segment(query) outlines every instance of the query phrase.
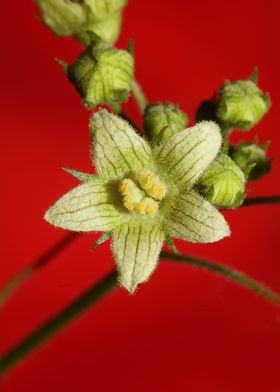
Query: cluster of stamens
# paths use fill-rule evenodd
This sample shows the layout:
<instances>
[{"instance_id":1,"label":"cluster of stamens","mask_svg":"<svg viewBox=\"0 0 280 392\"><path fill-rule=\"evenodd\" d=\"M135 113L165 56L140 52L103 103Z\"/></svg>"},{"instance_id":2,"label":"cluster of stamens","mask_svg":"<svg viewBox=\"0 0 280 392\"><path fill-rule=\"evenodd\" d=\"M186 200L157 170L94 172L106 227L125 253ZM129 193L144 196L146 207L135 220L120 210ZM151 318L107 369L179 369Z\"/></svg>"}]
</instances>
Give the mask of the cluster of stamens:
<instances>
[{"instance_id":1,"label":"cluster of stamens","mask_svg":"<svg viewBox=\"0 0 280 392\"><path fill-rule=\"evenodd\" d=\"M142 215L152 215L158 210L159 206L159 202L165 197L166 193L166 187L164 183L152 172L147 170L142 170L137 175L137 179L138 185L132 180L127 178L120 182L119 186L119 190L122 195L123 204L129 211L133 211L138 213Z\"/></svg>"}]
</instances>

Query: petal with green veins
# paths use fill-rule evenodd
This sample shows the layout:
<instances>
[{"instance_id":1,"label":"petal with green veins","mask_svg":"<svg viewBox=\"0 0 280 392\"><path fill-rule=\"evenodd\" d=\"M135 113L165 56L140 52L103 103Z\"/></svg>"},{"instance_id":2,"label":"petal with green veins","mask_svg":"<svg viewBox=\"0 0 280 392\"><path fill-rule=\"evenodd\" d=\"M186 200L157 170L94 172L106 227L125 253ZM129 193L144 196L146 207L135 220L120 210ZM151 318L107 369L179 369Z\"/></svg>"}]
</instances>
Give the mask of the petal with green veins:
<instances>
[{"instance_id":1,"label":"petal with green veins","mask_svg":"<svg viewBox=\"0 0 280 392\"><path fill-rule=\"evenodd\" d=\"M155 269L164 238L164 233L159 225L145 223L137 225L123 224L114 231L113 242L113 250L119 275L119 283L129 291L132 293L136 288L138 284L147 281L149 277Z\"/></svg>"},{"instance_id":2,"label":"petal with green veins","mask_svg":"<svg viewBox=\"0 0 280 392\"><path fill-rule=\"evenodd\" d=\"M109 16L123 8L124 8L127 2L126 0L84 0L84 3L89 6L92 13L92 20L96 20L97 21L105 18Z\"/></svg>"},{"instance_id":3,"label":"petal with green veins","mask_svg":"<svg viewBox=\"0 0 280 392\"><path fill-rule=\"evenodd\" d=\"M203 199L200 195L193 191L188 191L190 192L178 196L174 205L170 207L170 214L166 221L165 228L170 236L185 240L189 242L202 243L208 243L218 241L225 237L230 235L230 230L227 223L221 213L207 201Z\"/></svg>"},{"instance_id":4,"label":"petal with green veins","mask_svg":"<svg viewBox=\"0 0 280 392\"><path fill-rule=\"evenodd\" d=\"M92 140L92 155L95 166L98 173L101 177L107 180L118 180L122 178L126 175L132 172L136 172L148 166L151 159L151 150L147 142L141 136L137 135L133 128L124 120L112 114L105 110L101 110L94 114L90 128Z\"/></svg>"},{"instance_id":5,"label":"petal with green veins","mask_svg":"<svg viewBox=\"0 0 280 392\"><path fill-rule=\"evenodd\" d=\"M160 145L158 149L158 158L161 164L166 167L167 174L175 178L179 186L188 189L192 187L202 173L215 158L220 149L222 138L218 125L211 121L204 121L191 128L188 128L174 135L168 140Z\"/></svg>"},{"instance_id":6,"label":"petal with green veins","mask_svg":"<svg viewBox=\"0 0 280 392\"><path fill-rule=\"evenodd\" d=\"M76 187L67 193L62 197L46 212L45 217L46 221L55 226L65 229L82 232L95 231L107 231L111 230L121 223L122 217L120 213L117 209L111 202L111 196L108 191L107 187L103 180L102 180L96 176L92 180Z\"/></svg>"}]
</instances>

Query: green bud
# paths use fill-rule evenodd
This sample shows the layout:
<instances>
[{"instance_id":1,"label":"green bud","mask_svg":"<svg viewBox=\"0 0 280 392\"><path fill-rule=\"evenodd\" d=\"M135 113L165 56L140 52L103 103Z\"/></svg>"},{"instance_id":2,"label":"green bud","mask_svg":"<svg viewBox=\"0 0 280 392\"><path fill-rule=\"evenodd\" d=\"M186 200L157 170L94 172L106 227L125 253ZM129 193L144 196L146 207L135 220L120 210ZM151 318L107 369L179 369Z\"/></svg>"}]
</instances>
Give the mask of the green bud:
<instances>
[{"instance_id":1,"label":"green bud","mask_svg":"<svg viewBox=\"0 0 280 392\"><path fill-rule=\"evenodd\" d=\"M97 105L103 103L111 104L115 102L125 102L128 98L129 93L132 85L134 69L134 60L131 54L125 50L119 50L108 46L100 41L97 41L89 46L73 64L69 67L67 72L69 80L73 83L83 99L84 105L90 109Z\"/></svg>"},{"instance_id":2,"label":"green bud","mask_svg":"<svg viewBox=\"0 0 280 392\"><path fill-rule=\"evenodd\" d=\"M245 177L242 171L228 155L224 154L220 154L209 166L202 175L197 186L199 192L212 204L219 207L232 208L238 207L244 199L245 193Z\"/></svg>"},{"instance_id":3,"label":"green bud","mask_svg":"<svg viewBox=\"0 0 280 392\"><path fill-rule=\"evenodd\" d=\"M116 41L119 35L122 17L122 10L126 4L126 0L35 0L41 12L43 21L47 27L59 36L72 36L78 39L84 44L88 45L90 41L87 32L89 31L95 33L105 42L112 44Z\"/></svg>"},{"instance_id":4,"label":"green bud","mask_svg":"<svg viewBox=\"0 0 280 392\"><path fill-rule=\"evenodd\" d=\"M260 121L264 114L269 110L270 104L270 100L268 94L264 94L261 89L260 90L256 84L256 73L254 73L252 77L244 81L238 81L231 83L227 81L224 84L220 89L219 94L219 100L217 114L220 121L228 127L237 128L243 130L249 130Z\"/></svg>"},{"instance_id":5,"label":"green bud","mask_svg":"<svg viewBox=\"0 0 280 392\"><path fill-rule=\"evenodd\" d=\"M183 112L175 105L171 103L155 103L147 106L145 110L144 117L144 128L147 133L151 139L155 142L159 143L163 140L166 140L176 133L182 131L186 127L188 120L187 115Z\"/></svg>"},{"instance_id":6,"label":"green bud","mask_svg":"<svg viewBox=\"0 0 280 392\"><path fill-rule=\"evenodd\" d=\"M259 147L256 142L251 143L245 142L241 142L239 145L230 147L230 156L243 171L249 182L250 181L255 180L270 172L271 168L271 159L267 158L266 153L269 143L266 143Z\"/></svg>"}]
</instances>

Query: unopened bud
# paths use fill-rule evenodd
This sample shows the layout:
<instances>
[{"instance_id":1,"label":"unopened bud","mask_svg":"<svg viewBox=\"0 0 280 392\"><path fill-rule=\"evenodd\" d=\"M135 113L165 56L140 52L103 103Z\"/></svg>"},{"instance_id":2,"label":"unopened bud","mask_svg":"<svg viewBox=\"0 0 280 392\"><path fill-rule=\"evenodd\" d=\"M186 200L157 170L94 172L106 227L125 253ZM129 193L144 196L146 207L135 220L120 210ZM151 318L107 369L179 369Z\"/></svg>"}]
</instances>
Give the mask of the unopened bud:
<instances>
[{"instance_id":1,"label":"unopened bud","mask_svg":"<svg viewBox=\"0 0 280 392\"><path fill-rule=\"evenodd\" d=\"M212 204L219 207L232 208L238 207L243 201L245 194L245 177L242 171L228 155L222 154L213 161L200 178L198 185L198 191Z\"/></svg>"},{"instance_id":2,"label":"unopened bud","mask_svg":"<svg viewBox=\"0 0 280 392\"><path fill-rule=\"evenodd\" d=\"M264 115L269 110L270 104L270 100L268 94L264 94L260 88L256 84L254 79L251 78L244 81L238 81L231 83L227 81L224 84L220 89L217 115L220 121L228 127L237 128L243 130L248 130L258 123Z\"/></svg>"},{"instance_id":3,"label":"unopened bud","mask_svg":"<svg viewBox=\"0 0 280 392\"><path fill-rule=\"evenodd\" d=\"M122 17L122 10L126 4L126 0L35 0L41 12L42 18L46 26L50 28L54 33L60 36L72 36L78 39L85 44L89 44L89 39L87 35L88 31L95 33L105 42L112 44L116 41L119 35L120 28Z\"/></svg>"},{"instance_id":4,"label":"unopened bud","mask_svg":"<svg viewBox=\"0 0 280 392\"><path fill-rule=\"evenodd\" d=\"M105 103L110 104L116 102L125 102L128 98L129 93L132 85L134 69L134 60L131 54L125 50L119 50L108 46L100 41L91 44L67 70L69 80L73 83L80 94L86 107L91 108L99 104Z\"/></svg>"},{"instance_id":5,"label":"unopened bud","mask_svg":"<svg viewBox=\"0 0 280 392\"><path fill-rule=\"evenodd\" d=\"M161 141L169 139L173 135L178 132L182 131L187 125L188 119L187 115L183 112L175 105L171 103L155 103L147 106L145 110L144 117L144 126L145 130L151 139L155 142L160 143Z\"/></svg>"},{"instance_id":6,"label":"unopened bud","mask_svg":"<svg viewBox=\"0 0 280 392\"><path fill-rule=\"evenodd\" d=\"M246 142L242 142L238 145L230 147L230 155L236 163L243 171L249 182L250 181L255 180L270 172L271 168L271 159L267 158L266 152L268 147L269 143L266 143L259 147L256 142L250 143Z\"/></svg>"}]
</instances>

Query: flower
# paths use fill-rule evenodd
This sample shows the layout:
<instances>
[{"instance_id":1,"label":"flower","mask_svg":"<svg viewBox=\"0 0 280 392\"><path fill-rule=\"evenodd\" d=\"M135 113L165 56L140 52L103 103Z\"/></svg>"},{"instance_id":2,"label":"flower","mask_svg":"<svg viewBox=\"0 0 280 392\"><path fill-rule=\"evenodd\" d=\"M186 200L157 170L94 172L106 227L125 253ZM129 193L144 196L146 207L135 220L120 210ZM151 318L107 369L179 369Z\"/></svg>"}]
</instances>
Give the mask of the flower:
<instances>
[{"instance_id":1,"label":"flower","mask_svg":"<svg viewBox=\"0 0 280 392\"><path fill-rule=\"evenodd\" d=\"M43 20L46 26L50 28L53 32L59 36L73 36L85 44L90 43L87 34L88 31L95 33L104 41L111 44L115 43L119 35L122 17L122 10L126 4L126 0L35 0L41 12Z\"/></svg>"},{"instance_id":2,"label":"flower","mask_svg":"<svg viewBox=\"0 0 280 392\"><path fill-rule=\"evenodd\" d=\"M166 236L178 238L191 242L206 243L217 241L230 234L229 227L220 212L194 190L193 187L203 172L215 158L221 146L221 136L219 128L215 123L205 121L176 134L153 150L150 146L126 121L104 110L99 110L92 118L90 129L92 142L91 149L97 175L91 175L73 172L83 183L64 195L45 213L45 219L54 226L81 232L101 231L113 233L112 249L116 263L120 284L132 293L138 284L146 281L155 269L164 240Z\"/></svg>"}]
</instances>

